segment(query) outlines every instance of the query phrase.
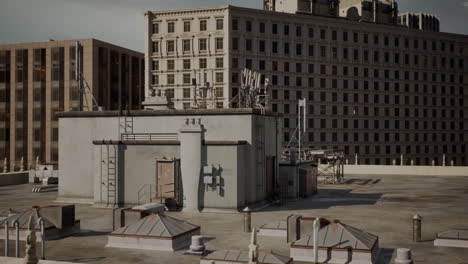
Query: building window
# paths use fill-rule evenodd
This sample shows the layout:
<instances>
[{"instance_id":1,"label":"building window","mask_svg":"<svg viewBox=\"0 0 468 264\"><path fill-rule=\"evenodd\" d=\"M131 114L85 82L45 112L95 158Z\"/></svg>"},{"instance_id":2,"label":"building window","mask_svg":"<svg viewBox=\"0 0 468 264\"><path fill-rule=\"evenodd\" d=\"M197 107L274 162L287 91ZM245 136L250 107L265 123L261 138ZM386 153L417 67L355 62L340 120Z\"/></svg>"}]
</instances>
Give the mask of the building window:
<instances>
[{"instance_id":1,"label":"building window","mask_svg":"<svg viewBox=\"0 0 468 264\"><path fill-rule=\"evenodd\" d=\"M265 27L266 29L265 24L264 22L260 22L259 27L260 34L261 33L265 33Z\"/></svg>"},{"instance_id":2,"label":"building window","mask_svg":"<svg viewBox=\"0 0 468 264\"><path fill-rule=\"evenodd\" d=\"M191 96L191 89L189 88L183 88L183 98L186 99L190 98Z\"/></svg>"},{"instance_id":3,"label":"building window","mask_svg":"<svg viewBox=\"0 0 468 264\"><path fill-rule=\"evenodd\" d=\"M202 51L206 51L207 49L207 39L199 39L199 50Z\"/></svg>"},{"instance_id":4,"label":"building window","mask_svg":"<svg viewBox=\"0 0 468 264\"><path fill-rule=\"evenodd\" d=\"M207 29L207 20L200 20L200 31L206 31Z\"/></svg>"},{"instance_id":5,"label":"building window","mask_svg":"<svg viewBox=\"0 0 468 264\"><path fill-rule=\"evenodd\" d=\"M190 51L191 49L191 40L183 40L183 51Z\"/></svg>"},{"instance_id":6,"label":"building window","mask_svg":"<svg viewBox=\"0 0 468 264\"><path fill-rule=\"evenodd\" d=\"M301 37L302 35L302 27L298 26L296 26L296 35L297 37Z\"/></svg>"},{"instance_id":7,"label":"building window","mask_svg":"<svg viewBox=\"0 0 468 264\"><path fill-rule=\"evenodd\" d=\"M232 49L234 50L238 50L239 48L239 39L237 38L232 38Z\"/></svg>"},{"instance_id":8,"label":"building window","mask_svg":"<svg viewBox=\"0 0 468 264\"><path fill-rule=\"evenodd\" d=\"M156 23L152 25L152 33L155 34L159 34L159 25L160 24Z\"/></svg>"},{"instance_id":9,"label":"building window","mask_svg":"<svg viewBox=\"0 0 468 264\"><path fill-rule=\"evenodd\" d=\"M216 87L215 92L215 94L217 98L221 98L224 97L224 91L223 87Z\"/></svg>"},{"instance_id":10,"label":"building window","mask_svg":"<svg viewBox=\"0 0 468 264\"><path fill-rule=\"evenodd\" d=\"M188 70L191 69L191 60L189 59L184 59L183 62L183 68L184 70Z\"/></svg>"},{"instance_id":11,"label":"building window","mask_svg":"<svg viewBox=\"0 0 468 264\"><path fill-rule=\"evenodd\" d=\"M296 44L296 55L300 55L298 56L302 55L302 44Z\"/></svg>"},{"instance_id":12,"label":"building window","mask_svg":"<svg viewBox=\"0 0 468 264\"><path fill-rule=\"evenodd\" d=\"M224 39L222 38L216 38L216 49L218 50L222 50L223 48Z\"/></svg>"},{"instance_id":13,"label":"building window","mask_svg":"<svg viewBox=\"0 0 468 264\"><path fill-rule=\"evenodd\" d=\"M167 63L167 70L174 70L175 68L175 61L173 60L168 60Z\"/></svg>"},{"instance_id":14,"label":"building window","mask_svg":"<svg viewBox=\"0 0 468 264\"><path fill-rule=\"evenodd\" d=\"M259 52L265 52L265 40L260 40L259 43Z\"/></svg>"},{"instance_id":15,"label":"building window","mask_svg":"<svg viewBox=\"0 0 468 264\"><path fill-rule=\"evenodd\" d=\"M272 34L276 34L274 35L278 34L278 25L276 24L272 24Z\"/></svg>"},{"instance_id":16,"label":"building window","mask_svg":"<svg viewBox=\"0 0 468 264\"><path fill-rule=\"evenodd\" d=\"M191 80L191 75L189 74L183 74L183 84L190 84Z\"/></svg>"},{"instance_id":17,"label":"building window","mask_svg":"<svg viewBox=\"0 0 468 264\"><path fill-rule=\"evenodd\" d=\"M224 68L224 59L222 58L216 58L216 68Z\"/></svg>"},{"instance_id":18,"label":"building window","mask_svg":"<svg viewBox=\"0 0 468 264\"><path fill-rule=\"evenodd\" d=\"M219 30L223 30L224 26L224 20L222 19L217 19L216 22L216 29Z\"/></svg>"},{"instance_id":19,"label":"building window","mask_svg":"<svg viewBox=\"0 0 468 264\"><path fill-rule=\"evenodd\" d=\"M155 60L154 62L153 60L152 67L153 72L154 71L158 71L159 69L159 61Z\"/></svg>"},{"instance_id":20,"label":"building window","mask_svg":"<svg viewBox=\"0 0 468 264\"><path fill-rule=\"evenodd\" d=\"M233 19L232 22L232 30L238 30L238 20L237 19Z\"/></svg>"},{"instance_id":21,"label":"building window","mask_svg":"<svg viewBox=\"0 0 468 264\"><path fill-rule=\"evenodd\" d=\"M168 40L167 43L167 52L175 52L175 41L173 40Z\"/></svg>"},{"instance_id":22,"label":"building window","mask_svg":"<svg viewBox=\"0 0 468 264\"><path fill-rule=\"evenodd\" d=\"M222 72L216 72L215 79L216 83L223 83L224 81L224 73Z\"/></svg>"},{"instance_id":23,"label":"building window","mask_svg":"<svg viewBox=\"0 0 468 264\"><path fill-rule=\"evenodd\" d=\"M191 22L189 21L184 21L184 32L190 32L191 30Z\"/></svg>"},{"instance_id":24,"label":"building window","mask_svg":"<svg viewBox=\"0 0 468 264\"><path fill-rule=\"evenodd\" d=\"M175 31L175 23L173 22L169 22L168 25L168 33L174 33Z\"/></svg>"},{"instance_id":25,"label":"building window","mask_svg":"<svg viewBox=\"0 0 468 264\"><path fill-rule=\"evenodd\" d=\"M173 99L175 94L174 93L174 89L166 89L166 95L168 98Z\"/></svg>"},{"instance_id":26,"label":"building window","mask_svg":"<svg viewBox=\"0 0 468 264\"><path fill-rule=\"evenodd\" d=\"M203 58L202 57L199 61L199 68L202 69L206 69L207 67L207 59Z\"/></svg>"},{"instance_id":27,"label":"building window","mask_svg":"<svg viewBox=\"0 0 468 264\"><path fill-rule=\"evenodd\" d=\"M152 84L155 85L159 85L159 75L152 75Z\"/></svg>"},{"instance_id":28,"label":"building window","mask_svg":"<svg viewBox=\"0 0 468 264\"><path fill-rule=\"evenodd\" d=\"M309 28L309 38L314 38L314 28Z\"/></svg>"},{"instance_id":29,"label":"building window","mask_svg":"<svg viewBox=\"0 0 468 264\"><path fill-rule=\"evenodd\" d=\"M151 44L153 44L152 47L152 52L154 53L158 53L159 51L159 41L155 41Z\"/></svg>"},{"instance_id":30,"label":"building window","mask_svg":"<svg viewBox=\"0 0 468 264\"><path fill-rule=\"evenodd\" d=\"M52 141L58 141L59 136L59 132L58 128L52 128Z\"/></svg>"},{"instance_id":31,"label":"building window","mask_svg":"<svg viewBox=\"0 0 468 264\"><path fill-rule=\"evenodd\" d=\"M321 57L326 57L327 56L327 52L326 48L328 47L324 46L321 46Z\"/></svg>"},{"instance_id":32,"label":"building window","mask_svg":"<svg viewBox=\"0 0 468 264\"><path fill-rule=\"evenodd\" d=\"M252 43L252 40L250 39L246 39L246 45L245 47L246 51L252 51L252 45L253 47Z\"/></svg>"},{"instance_id":33,"label":"building window","mask_svg":"<svg viewBox=\"0 0 468 264\"><path fill-rule=\"evenodd\" d=\"M168 75L167 76L167 84L171 85L175 84L175 78L174 74L170 74Z\"/></svg>"},{"instance_id":34,"label":"building window","mask_svg":"<svg viewBox=\"0 0 468 264\"><path fill-rule=\"evenodd\" d=\"M250 21L246 21L246 31L248 32L252 32L252 22Z\"/></svg>"}]
</instances>

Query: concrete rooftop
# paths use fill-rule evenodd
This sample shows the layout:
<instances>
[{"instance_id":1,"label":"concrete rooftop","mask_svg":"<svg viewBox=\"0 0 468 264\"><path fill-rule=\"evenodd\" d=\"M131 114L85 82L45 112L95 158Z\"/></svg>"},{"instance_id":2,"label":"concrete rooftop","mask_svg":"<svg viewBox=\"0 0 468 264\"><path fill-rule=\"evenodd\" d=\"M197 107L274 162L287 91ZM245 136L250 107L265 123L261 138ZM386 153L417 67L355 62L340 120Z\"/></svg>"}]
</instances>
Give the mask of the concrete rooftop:
<instances>
[{"instance_id":1,"label":"concrete rooftop","mask_svg":"<svg viewBox=\"0 0 468 264\"><path fill-rule=\"evenodd\" d=\"M346 179L346 183L342 185L320 185L319 194L308 199L292 202L280 207L270 207L253 214L253 225L258 226L278 220L284 220L288 214L302 214L306 216L318 216L330 219L338 219L347 224L379 236L380 248L387 248L386 252L391 256L392 248L407 247L412 249L416 263L435 264L445 263L456 264L467 264L468 251L464 249L434 247L433 242L438 232L456 228L468 228L468 207L466 203L468 194L468 177L380 176L354 176ZM46 257L51 260L68 261L83 263L199 263L199 257L183 255L184 252L171 253L151 251L109 248L104 247L107 242L107 234L112 228L112 209L97 209L87 205L77 205L76 217L81 220L82 233L64 239L46 242ZM211 250L234 249L247 250L250 236L242 231L242 214L207 214L167 213L169 215L201 226L201 233L208 237L207 247ZM34 205L46 205L52 203L57 196L57 192L41 193L31 193L31 184L14 186L0 187L0 212L10 208L18 210L27 209ZM285 241L279 238L259 237L260 250L269 251L289 256L289 248ZM412 243L411 218L416 212L423 216L423 243ZM0 245L0 256L4 251L3 241ZM11 256L14 252L14 245L11 241ZM4 231L0 231L1 239Z\"/></svg>"}]
</instances>

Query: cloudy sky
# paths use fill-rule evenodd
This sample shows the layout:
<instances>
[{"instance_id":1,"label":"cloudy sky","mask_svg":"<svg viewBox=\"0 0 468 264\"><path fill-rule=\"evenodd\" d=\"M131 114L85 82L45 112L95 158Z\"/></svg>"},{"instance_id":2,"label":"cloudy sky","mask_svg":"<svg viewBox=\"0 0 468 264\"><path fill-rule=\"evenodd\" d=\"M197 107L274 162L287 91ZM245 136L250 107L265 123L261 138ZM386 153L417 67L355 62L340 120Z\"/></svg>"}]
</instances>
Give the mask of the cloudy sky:
<instances>
[{"instance_id":1,"label":"cloudy sky","mask_svg":"<svg viewBox=\"0 0 468 264\"><path fill-rule=\"evenodd\" d=\"M143 45L144 31L143 27L144 19L143 13L147 10L158 10L182 8L218 6L227 4L255 8L260 8L261 0L128 0L0 0L0 44L23 42L45 41L50 38L58 40L66 39L95 38L140 51L143 51ZM468 0L398 0L400 7L400 12L410 11L423 12L435 14L442 20L442 31L455 33L468 34Z\"/></svg>"}]
</instances>

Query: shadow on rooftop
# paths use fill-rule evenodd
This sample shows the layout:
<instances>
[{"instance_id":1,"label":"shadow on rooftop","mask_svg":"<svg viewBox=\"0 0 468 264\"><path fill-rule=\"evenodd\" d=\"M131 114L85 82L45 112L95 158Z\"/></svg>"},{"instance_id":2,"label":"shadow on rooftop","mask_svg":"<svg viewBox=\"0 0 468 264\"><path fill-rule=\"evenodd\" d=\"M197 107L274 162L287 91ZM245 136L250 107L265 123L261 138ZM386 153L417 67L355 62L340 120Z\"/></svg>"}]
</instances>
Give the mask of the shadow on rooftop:
<instances>
[{"instance_id":1,"label":"shadow on rooftop","mask_svg":"<svg viewBox=\"0 0 468 264\"><path fill-rule=\"evenodd\" d=\"M261 211L281 211L296 210L319 209L327 209L332 207L343 206L368 205L374 205L380 200L383 195L382 193L352 193L352 190L334 189L329 189L321 188L316 195L311 196L307 198L291 201L284 201L281 205L277 206L270 206Z\"/></svg>"},{"instance_id":2,"label":"shadow on rooftop","mask_svg":"<svg viewBox=\"0 0 468 264\"><path fill-rule=\"evenodd\" d=\"M61 259L56 261L60 261L67 262L82 263L87 263L92 262L101 261L107 258L105 257L91 257L93 258L88 258L70 259Z\"/></svg>"},{"instance_id":3,"label":"shadow on rooftop","mask_svg":"<svg viewBox=\"0 0 468 264\"><path fill-rule=\"evenodd\" d=\"M109 234L109 232L102 232L90 230L81 230L81 232L79 233L72 234L71 237L89 237L100 236L104 236Z\"/></svg>"}]
</instances>

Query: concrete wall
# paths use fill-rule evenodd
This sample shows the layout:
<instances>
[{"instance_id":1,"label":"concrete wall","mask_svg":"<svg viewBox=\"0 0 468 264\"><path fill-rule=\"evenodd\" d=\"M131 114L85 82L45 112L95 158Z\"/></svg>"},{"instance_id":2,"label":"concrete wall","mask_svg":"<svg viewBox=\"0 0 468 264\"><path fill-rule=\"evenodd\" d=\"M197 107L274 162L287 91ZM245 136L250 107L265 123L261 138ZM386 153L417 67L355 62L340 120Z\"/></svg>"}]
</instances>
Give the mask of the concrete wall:
<instances>
[{"instance_id":1,"label":"concrete wall","mask_svg":"<svg viewBox=\"0 0 468 264\"><path fill-rule=\"evenodd\" d=\"M279 157L278 138L271 136L276 129L276 117L267 115L263 116L248 114L179 115L175 114L159 115L147 115L148 111L140 111L145 114L133 116L133 133L170 133L179 140L168 142L128 144L119 140L119 116L108 115L91 117L85 114L59 119L60 131L59 201L76 202L87 202L97 204L107 204L107 176L102 167L108 154L107 147L116 146L118 150L116 159L118 192L117 197L117 204L135 204L139 202L138 192L146 185L151 185L154 191L156 180L156 160L164 158L182 158L181 149L185 146L182 141L180 132L187 118L200 119L202 127L202 140L200 160L202 166L213 166L221 171L221 184L219 188L211 188L204 185L202 175L197 173L192 177L199 177L199 205L203 208L228 209L235 210L246 205L264 200L266 196L265 161L267 156ZM94 145L93 141L103 141L114 140L113 145ZM190 156L190 160L198 158ZM182 160L181 167L185 166Z\"/></svg>"},{"instance_id":2,"label":"concrete wall","mask_svg":"<svg viewBox=\"0 0 468 264\"><path fill-rule=\"evenodd\" d=\"M344 171L345 179L347 175L399 175L422 176L468 176L468 167L454 167L432 166L401 166L371 165L344 165Z\"/></svg>"},{"instance_id":3,"label":"concrete wall","mask_svg":"<svg viewBox=\"0 0 468 264\"><path fill-rule=\"evenodd\" d=\"M92 203L94 194L94 162L96 158L94 148L92 141L101 139L112 140L119 140L119 122L118 118L87 118L79 119L75 118L65 119L61 118L59 121L59 184L59 200L65 200L62 198L70 198L76 201Z\"/></svg>"},{"instance_id":4,"label":"concrete wall","mask_svg":"<svg viewBox=\"0 0 468 264\"><path fill-rule=\"evenodd\" d=\"M16 185L20 184L24 184L28 183L29 179L29 171L24 171L26 172L18 172L4 173L0 173L0 186Z\"/></svg>"}]
</instances>

